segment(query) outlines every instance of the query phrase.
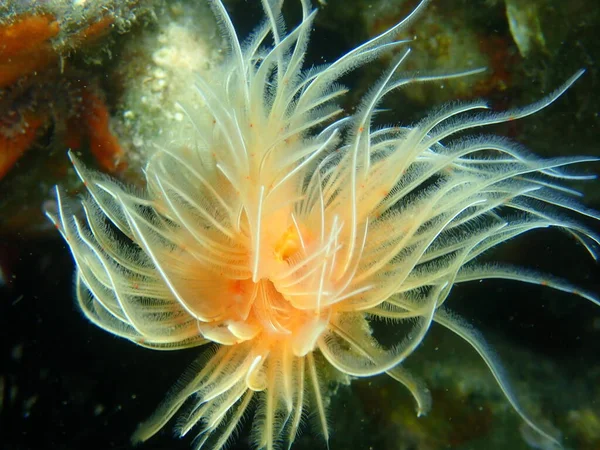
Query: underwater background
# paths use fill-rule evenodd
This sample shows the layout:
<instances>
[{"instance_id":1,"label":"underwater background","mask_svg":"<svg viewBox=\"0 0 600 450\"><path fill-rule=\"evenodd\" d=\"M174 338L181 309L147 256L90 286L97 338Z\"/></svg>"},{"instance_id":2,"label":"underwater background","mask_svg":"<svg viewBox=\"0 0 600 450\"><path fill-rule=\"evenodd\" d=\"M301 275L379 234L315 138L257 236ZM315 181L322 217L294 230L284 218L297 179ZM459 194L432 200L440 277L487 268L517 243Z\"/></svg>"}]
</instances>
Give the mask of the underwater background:
<instances>
[{"instance_id":1,"label":"underwater background","mask_svg":"<svg viewBox=\"0 0 600 450\"><path fill-rule=\"evenodd\" d=\"M164 66L197 54L207 59L192 70L204 70L219 61L219 36L201 0L161 1L57 1L9 0L0 5L0 413L0 449L127 449L137 424L149 416L171 386L202 349L156 352L112 336L89 323L75 305L73 287L74 266L69 250L42 211L53 206L52 186L59 183L72 195L82 190L66 156L66 148L76 148L84 161L130 184L138 184L148 142L166 120L162 106L178 83ZM445 71L488 67L482 75L395 92L387 98L381 122L409 125L443 102L484 97L498 110L530 104L552 91L580 68L587 69L583 77L554 103L534 116L483 130L512 138L539 156L600 155L600 43L596 37L600 22L600 6L593 0L433 0L411 27L407 37L417 36L409 62L410 69ZM600 450L600 311L592 303L563 292L501 280L490 280L455 286L447 303L481 331L506 367L512 384L525 409L558 429L566 449ZM433 395L432 411L417 419L412 399L395 381L383 376L358 380L339 388L330 405L331 449L550 449L524 429L484 364L468 345L435 324L420 348L407 359L406 366L425 379ZM308 65L330 61L402 19L417 3L399 0L329 0L320 7L311 41ZM484 256L557 275L600 295L600 267L574 239L559 230L539 230L502 245ZM246 35L261 18L260 1L229 0L225 2L241 35ZM344 82L353 89L347 106L351 108L390 61L384 58L347 76ZM168 426L139 449L191 449L191 438L176 439ZM572 187L584 192L584 204L600 211L600 180L573 183ZM326 448L307 423L293 449ZM247 432L242 431L229 449L250 449ZM40 43L21 48L11 40L11 32ZM294 0L287 0L283 13L293 19L299 8ZM592 162L579 170L588 174L600 173L600 164ZM43 19L26 27L25 17ZM600 232L600 224L591 220L587 224Z\"/></svg>"}]
</instances>

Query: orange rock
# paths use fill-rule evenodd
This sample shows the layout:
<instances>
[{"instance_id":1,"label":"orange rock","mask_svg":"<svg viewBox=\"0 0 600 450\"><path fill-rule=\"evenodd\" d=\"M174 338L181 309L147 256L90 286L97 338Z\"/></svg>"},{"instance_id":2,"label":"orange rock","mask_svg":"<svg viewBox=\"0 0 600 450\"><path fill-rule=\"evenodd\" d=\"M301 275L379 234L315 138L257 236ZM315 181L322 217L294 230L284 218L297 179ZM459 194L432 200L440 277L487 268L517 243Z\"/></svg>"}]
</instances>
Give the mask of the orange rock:
<instances>
[{"instance_id":1,"label":"orange rock","mask_svg":"<svg viewBox=\"0 0 600 450\"><path fill-rule=\"evenodd\" d=\"M0 133L0 178L1 180L22 155L33 143L37 136L37 131L45 122L43 118L32 116L23 119L22 130L9 136Z\"/></svg>"},{"instance_id":2,"label":"orange rock","mask_svg":"<svg viewBox=\"0 0 600 450\"><path fill-rule=\"evenodd\" d=\"M38 50L40 46L46 44L49 40L57 35L60 30L59 25L54 16L47 14L24 16L10 23L0 25L0 62L6 62L14 56Z\"/></svg>"},{"instance_id":3,"label":"orange rock","mask_svg":"<svg viewBox=\"0 0 600 450\"><path fill-rule=\"evenodd\" d=\"M100 37L109 31L114 22L114 17L108 15L97 21L91 24L76 34L71 38L73 42L80 43L84 41L89 42L95 39Z\"/></svg>"},{"instance_id":4,"label":"orange rock","mask_svg":"<svg viewBox=\"0 0 600 450\"><path fill-rule=\"evenodd\" d=\"M25 75L41 70L58 59L58 53L52 46L50 40L58 35L60 31L60 25L53 15L46 14L23 16L10 23L0 25L0 89L9 86ZM79 32L69 38L72 47L76 47L85 42L90 42L108 32L114 21L114 17L107 16L89 25Z\"/></svg>"},{"instance_id":5,"label":"orange rock","mask_svg":"<svg viewBox=\"0 0 600 450\"><path fill-rule=\"evenodd\" d=\"M57 56L49 45L46 47L42 47L34 51L16 56L9 61L4 63L0 62L0 89L7 87L13 84L20 78L31 73L41 70L57 59Z\"/></svg>"},{"instance_id":6,"label":"orange rock","mask_svg":"<svg viewBox=\"0 0 600 450\"><path fill-rule=\"evenodd\" d=\"M0 89L9 86L25 75L42 69L57 59L57 55L49 40L57 35L60 30L59 25L54 16L43 14L44 15L26 16L7 24L0 25Z\"/></svg>"},{"instance_id":7,"label":"orange rock","mask_svg":"<svg viewBox=\"0 0 600 450\"><path fill-rule=\"evenodd\" d=\"M54 47L52 41L61 31L61 26L54 16L46 14L20 16L14 20L0 25L0 89L8 87L27 75L35 75L57 61L61 52ZM82 94L83 101L80 116L83 121L83 127L72 119L67 119L67 144L72 148L80 147L83 136L88 136L90 149L101 167L106 171L114 172L124 168L125 164L121 162L123 151L116 138L110 131L110 117L106 106L100 98L85 88ZM0 133L0 179L6 174L19 158L35 141L38 128L45 123L47 118L30 114L31 117L23 118L22 132ZM114 17L107 15L98 21L85 25L82 29L67 36L67 47L74 48L92 41L109 32L114 22Z\"/></svg>"},{"instance_id":8,"label":"orange rock","mask_svg":"<svg viewBox=\"0 0 600 450\"><path fill-rule=\"evenodd\" d=\"M98 96L86 89L82 92L83 102L83 107L82 116L84 123L87 128L90 149L100 166L105 170L112 172L120 171L125 168L125 164L122 160L124 155L124 152L117 139L112 133L110 129L110 116L107 108L105 104Z\"/></svg>"}]
</instances>

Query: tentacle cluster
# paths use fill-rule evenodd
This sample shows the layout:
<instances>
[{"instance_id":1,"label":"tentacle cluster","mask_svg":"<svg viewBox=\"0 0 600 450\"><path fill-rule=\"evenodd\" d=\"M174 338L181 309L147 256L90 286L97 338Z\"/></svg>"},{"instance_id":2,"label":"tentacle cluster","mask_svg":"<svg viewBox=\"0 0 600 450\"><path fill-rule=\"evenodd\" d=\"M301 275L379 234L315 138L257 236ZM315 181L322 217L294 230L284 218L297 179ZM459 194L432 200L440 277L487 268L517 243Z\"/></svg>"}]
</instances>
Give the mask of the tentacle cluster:
<instances>
[{"instance_id":1,"label":"tentacle cluster","mask_svg":"<svg viewBox=\"0 0 600 450\"><path fill-rule=\"evenodd\" d=\"M477 256L507 240L534 229L552 226L566 229L596 257L597 234L570 218L577 214L600 220L600 215L573 201L577 194L559 182L590 177L568 174L563 167L593 160L585 157L542 159L528 154L503 138L483 136L463 138L465 131L530 115L552 103L581 75L581 71L544 100L519 110L492 114L482 102L449 105L410 127L373 128L373 120L382 98L394 88L468 74L472 72L433 76L401 73L402 63L409 57L408 42L394 39L425 4L424 0L404 21L326 66L303 70L303 62L315 13L304 0L300 25L286 33L278 0L263 0L266 21L242 44L221 1L212 0L213 8L230 46L230 56L214 77L196 79L181 107L189 120L167 141L158 145L145 170L147 185L143 192L134 192L87 170L75 158L73 162L90 195L81 200L82 214L73 214L58 191L58 211L50 216L70 246L77 266L77 298L88 319L110 332L151 348L169 350L215 343L185 375L153 417L142 425L133 439L144 440L156 433L180 408L185 410L177 428L183 436L199 424L195 447L223 448L251 407L255 412L254 441L259 448L291 447L306 410L312 409L327 441L327 382L335 372L356 378L386 373L407 387L416 399L418 414L426 414L430 404L427 388L400 365L421 343L434 321L453 331L470 343L490 367L512 406L533 429L548 434L521 410L498 364L478 334L445 309L444 303L454 283L499 277L541 284L578 294L598 304L596 297L553 278L504 266L477 264ZM336 81L351 70L393 49L398 56L351 116L339 118L341 111L334 101L347 91ZM391 347L382 346L372 334L371 321L380 319L389 326L407 325L405 339Z\"/></svg>"}]
</instances>

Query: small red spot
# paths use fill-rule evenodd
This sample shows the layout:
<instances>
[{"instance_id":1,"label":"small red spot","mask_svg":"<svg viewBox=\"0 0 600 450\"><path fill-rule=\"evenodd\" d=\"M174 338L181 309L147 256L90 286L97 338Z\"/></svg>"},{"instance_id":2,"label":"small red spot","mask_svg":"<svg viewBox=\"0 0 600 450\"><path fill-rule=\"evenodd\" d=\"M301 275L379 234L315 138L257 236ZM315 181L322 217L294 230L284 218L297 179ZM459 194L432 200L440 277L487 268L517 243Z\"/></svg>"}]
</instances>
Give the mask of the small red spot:
<instances>
[{"instance_id":1,"label":"small red spot","mask_svg":"<svg viewBox=\"0 0 600 450\"><path fill-rule=\"evenodd\" d=\"M243 295L245 292L244 286L242 284L241 280L234 280L231 284L230 289L231 287L230 292L235 295Z\"/></svg>"},{"instance_id":2,"label":"small red spot","mask_svg":"<svg viewBox=\"0 0 600 450\"><path fill-rule=\"evenodd\" d=\"M364 131L364 127L360 126L362 127L359 127L358 131L362 133Z\"/></svg>"}]
</instances>

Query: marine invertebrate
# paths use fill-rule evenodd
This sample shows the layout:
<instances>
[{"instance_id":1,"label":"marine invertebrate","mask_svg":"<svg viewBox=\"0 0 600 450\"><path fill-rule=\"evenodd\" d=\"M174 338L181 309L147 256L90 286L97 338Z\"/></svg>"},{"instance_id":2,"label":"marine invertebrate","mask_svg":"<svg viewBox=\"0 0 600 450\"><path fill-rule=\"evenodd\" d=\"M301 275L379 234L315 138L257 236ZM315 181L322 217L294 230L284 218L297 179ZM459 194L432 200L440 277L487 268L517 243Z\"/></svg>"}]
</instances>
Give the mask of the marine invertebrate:
<instances>
[{"instance_id":1,"label":"marine invertebrate","mask_svg":"<svg viewBox=\"0 0 600 450\"><path fill-rule=\"evenodd\" d=\"M581 71L549 97L524 109L490 114L482 102L450 105L411 127L374 127L373 122L380 100L392 90L406 85L466 74L440 76L399 73L399 69L408 56L407 41L395 41L396 36L427 2L423 0L406 19L327 66L304 70L302 66L315 13L307 0L301 0L303 18L298 26L285 34L279 2L263 1L266 20L243 45L221 1L211 2L231 47L229 57L209 79L198 77L188 99L181 106L189 121L152 154L145 171L147 186L143 192L133 192L86 169L76 159L72 160L90 195L82 199L83 217L71 214L58 190L58 213L49 215L70 246L77 266L76 286L79 305L90 320L106 330L145 347L170 350L211 344L150 420L141 425L133 439L144 440L156 433L185 403L187 411L177 428L183 436L199 425L195 447L222 448L253 403L255 410L254 441L259 448L291 447L305 411L313 410L328 440L326 381L342 376L363 377L386 373L404 385L414 395L419 415L427 412L430 402L426 388L400 365L421 343L434 321L453 331L473 346L490 368L512 406L532 429L553 439L520 408L498 364L478 335L443 305L455 283L500 276L571 291L597 303L598 299L561 281L527 271L477 263L475 258L498 244L536 228L554 226L566 229L593 254L599 236L570 218L572 212L599 219L599 214L574 202L559 180L589 178L565 172L562 167L594 159L586 157L541 159L525 153L515 145L499 137L456 138L465 130L524 117L548 105L575 81ZM342 111L334 102L347 91L335 82L349 71L393 49L401 52L351 116L338 118ZM404 339L389 348L380 343L371 326L376 321L406 330Z\"/></svg>"}]
</instances>

